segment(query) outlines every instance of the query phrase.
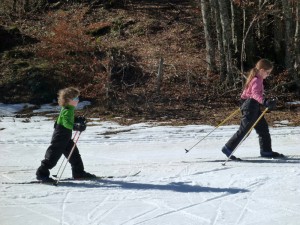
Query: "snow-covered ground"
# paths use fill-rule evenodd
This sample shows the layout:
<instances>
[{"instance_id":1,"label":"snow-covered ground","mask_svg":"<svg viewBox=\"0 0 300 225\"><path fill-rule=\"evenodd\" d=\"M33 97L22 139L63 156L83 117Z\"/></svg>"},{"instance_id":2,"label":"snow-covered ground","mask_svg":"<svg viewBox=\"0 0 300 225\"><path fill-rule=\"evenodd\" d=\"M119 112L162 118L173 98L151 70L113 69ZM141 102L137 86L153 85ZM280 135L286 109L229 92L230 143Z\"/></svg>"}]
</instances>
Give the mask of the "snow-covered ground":
<instances>
[{"instance_id":1,"label":"snow-covered ground","mask_svg":"<svg viewBox=\"0 0 300 225\"><path fill-rule=\"evenodd\" d=\"M86 171L100 175L122 176L141 171L139 175L133 177L106 179L95 181L62 181L57 187L39 184L7 184L11 182L19 182L35 180L35 172L49 144L53 130L53 120L46 117L17 118L7 115L0 120L0 225L56 225L60 224L79 225L132 225L136 224L151 225L253 225L297 225L300 220L300 175L299 164L300 160L299 145L300 127L286 127L288 121L278 122L281 126L270 128L274 150L290 156L290 160L268 160L259 158L259 149L257 136L254 131L239 148L235 155L246 160L242 162L228 162L225 167L221 165L225 158L220 149L236 130L237 126L230 125L219 128L188 153L184 149L192 146L215 127L204 125L176 126L164 126L160 124L150 123L137 124L129 126L122 126L115 123L91 119L87 130L81 135L78 144L85 166ZM63 179L71 176L70 166L68 164ZM62 158L50 173L56 174Z\"/></svg>"}]
</instances>

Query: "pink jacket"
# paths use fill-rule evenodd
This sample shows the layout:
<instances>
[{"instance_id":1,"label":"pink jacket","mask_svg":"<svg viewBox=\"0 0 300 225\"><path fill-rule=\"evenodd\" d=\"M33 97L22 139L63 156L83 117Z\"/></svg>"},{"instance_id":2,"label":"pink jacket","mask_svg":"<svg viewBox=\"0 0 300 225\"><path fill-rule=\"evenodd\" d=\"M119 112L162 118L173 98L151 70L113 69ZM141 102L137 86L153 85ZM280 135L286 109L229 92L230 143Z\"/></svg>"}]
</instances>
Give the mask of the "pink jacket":
<instances>
[{"instance_id":1,"label":"pink jacket","mask_svg":"<svg viewBox=\"0 0 300 225\"><path fill-rule=\"evenodd\" d=\"M244 90L241 96L242 99L252 98L259 102L261 104L263 103L263 99L264 99L263 95L264 91L263 80L260 76L255 76L251 81L247 89L244 89Z\"/></svg>"}]
</instances>

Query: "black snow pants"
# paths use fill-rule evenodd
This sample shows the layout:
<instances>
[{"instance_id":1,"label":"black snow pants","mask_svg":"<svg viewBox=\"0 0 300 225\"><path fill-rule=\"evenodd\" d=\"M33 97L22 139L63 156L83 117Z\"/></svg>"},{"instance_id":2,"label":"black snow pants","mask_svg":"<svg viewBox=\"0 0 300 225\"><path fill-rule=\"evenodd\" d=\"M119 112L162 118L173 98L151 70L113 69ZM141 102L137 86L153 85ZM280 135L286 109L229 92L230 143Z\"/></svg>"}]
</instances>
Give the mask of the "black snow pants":
<instances>
[{"instance_id":1,"label":"black snow pants","mask_svg":"<svg viewBox=\"0 0 300 225\"><path fill-rule=\"evenodd\" d=\"M238 130L229 140L226 144L225 144L228 149L233 150L235 149L240 142L262 113L260 109L260 104L255 100L250 98L245 100L244 100L241 106L242 117L239 129ZM262 117L259 122L258 122L254 128L256 131L259 137L260 152L272 152L271 141L271 139L269 131L268 124L264 117Z\"/></svg>"},{"instance_id":2,"label":"black snow pants","mask_svg":"<svg viewBox=\"0 0 300 225\"><path fill-rule=\"evenodd\" d=\"M41 161L41 165L38 169L37 172L37 176L49 176L50 174L49 170L53 168L55 166L62 155L62 154L67 158L74 145L74 143L72 139L72 131L60 125L56 124L55 123L54 129L55 127L52 138L51 143L47 150L45 154L45 158ZM84 171L84 168L81 156L77 147L76 145L75 147L72 154L72 155L69 160L69 161L71 165L73 174L75 173L79 173Z\"/></svg>"}]
</instances>

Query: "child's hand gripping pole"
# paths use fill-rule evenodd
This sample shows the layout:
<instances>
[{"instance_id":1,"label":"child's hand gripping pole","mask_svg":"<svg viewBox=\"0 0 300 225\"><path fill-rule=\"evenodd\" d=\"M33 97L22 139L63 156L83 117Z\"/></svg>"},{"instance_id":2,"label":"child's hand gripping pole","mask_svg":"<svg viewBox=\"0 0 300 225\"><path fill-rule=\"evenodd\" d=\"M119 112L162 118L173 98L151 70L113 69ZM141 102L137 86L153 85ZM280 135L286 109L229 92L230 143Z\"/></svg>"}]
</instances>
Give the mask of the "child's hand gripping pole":
<instances>
[{"instance_id":1,"label":"child's hand gripping pole","mask_svg":"<svg viewBox=\"0 0 300 225\"><path fill-rule=\"evenodd\" d=\"M268 110L268 108L266 108L261 114L259 117L249 130L245 135L243 138L232 152L228 157L224 163L221 164L224 166L225 166L228 161L235 152L237 149L245 139L246 139L253 129L261 119Z\"/></svg>"},{"instance_id":2,"label":"child's hand gripping pole","mask_svg":"<svg viewBox=\"0 0 300 225\"><path fill-rule=\"evenodd\" d=\"M185 149L186 153L187 153L191 150L203 140L213 132L219 127L221 126L234 116L240 111L240 108L237 109L232 113L224 120L219 124L210 132L195 144L189 149Z\"/></svg>"}]
</instances>

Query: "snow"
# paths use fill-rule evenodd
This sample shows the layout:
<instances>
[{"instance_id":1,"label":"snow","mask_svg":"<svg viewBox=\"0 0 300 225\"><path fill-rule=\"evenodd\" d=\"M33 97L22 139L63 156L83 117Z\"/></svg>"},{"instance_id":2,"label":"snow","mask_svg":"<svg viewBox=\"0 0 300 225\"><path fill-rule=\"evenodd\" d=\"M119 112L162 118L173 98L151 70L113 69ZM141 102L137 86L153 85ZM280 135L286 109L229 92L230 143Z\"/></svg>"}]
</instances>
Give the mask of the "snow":
<instances>
[{"instance_id":1,"label":"snow","mask_svg":"<svg viewBox=\"0 0 300 225\"><path fill-rule=\"evenodd\" d=\"M13 107L6 107L0 104L0 110L10 112L0 119L0 225L25 225L29 224L56 225L60 224L69 225L136 225L246 225L292 225L299 224L300 214L300 198L299 141L300 127L287 126L288 121L282 119L281 126L270 128L274 150L290 156L289 160L271 160L260 158L257 134L253 132L239 148L235 155L248 161L240 162L227 162L226 166L221 166L225 159L220 149L237 129L236 125L223 126L217 129L189 152L185 154L185 149L190 148L215 127L204 125L172 126L151 123L143 123L126 126L111 122L91 118L86 131L82 133L78 143L86 171L100 175L112 175L116 176L129 175L141 171L140 175L94 181L63 181L57 186L34 184L9 184L9 182L20 182L34 180L36 170L49 144L53 130L53 119L41 116L26 118L16 118L11 115L18 111ZM68 164L62 178L71 177L71 170ZM51 174L56 174L62 161L62 157L56 167L51 170Z\"/></svg>"},{"instance_id":2,"label":"snow","mask_svg":"<svg viewBox=\"0 0 300 225\"><path fill-rule=\"evenodd\" d=\"M8 104L0 103L0 116L13 116L17 113L27 108L39 108L33 110L33 113L50 112L54 112L58 113L60 109L60 107L56 104L47 104L41 105L39 106L27 103L15 104ZM78 103L77 109L79 110L83 109L88 106L92 104L91 103L90 101L82 101Z\"/></svg>"},{"instance_id":3,"label":"snow","mask_svg":"<svg viewBox=\"0 0 300 225\"><path fill-rule=\"evenodd\" d=\"M285 104L290 105L299 105L300 103L300 101L295 101L293 102L288 102Z\"/></svg>"},{"instance_id":4,"label":"snow","mask_svg":"<svg viewBox=\"0 0 300 225\"><path fill-rule=\"evenodd\" d=\"M25 108L29 108L34 106L33 105L28 103L16 104L6 104L0 103L0 116L9 116L14 115L14 113L18 112Z\"/></svg>"}]
</instances>

